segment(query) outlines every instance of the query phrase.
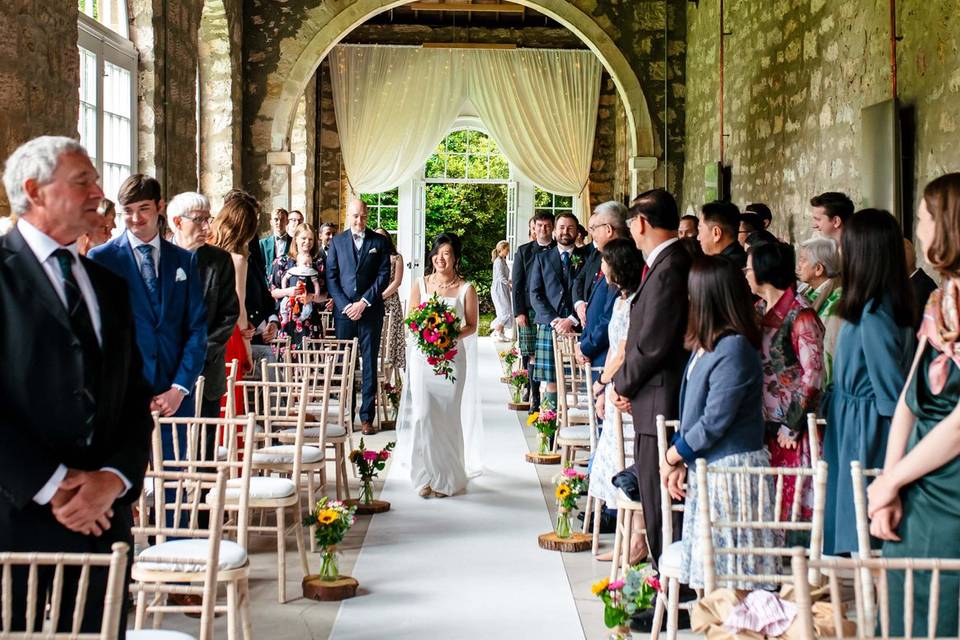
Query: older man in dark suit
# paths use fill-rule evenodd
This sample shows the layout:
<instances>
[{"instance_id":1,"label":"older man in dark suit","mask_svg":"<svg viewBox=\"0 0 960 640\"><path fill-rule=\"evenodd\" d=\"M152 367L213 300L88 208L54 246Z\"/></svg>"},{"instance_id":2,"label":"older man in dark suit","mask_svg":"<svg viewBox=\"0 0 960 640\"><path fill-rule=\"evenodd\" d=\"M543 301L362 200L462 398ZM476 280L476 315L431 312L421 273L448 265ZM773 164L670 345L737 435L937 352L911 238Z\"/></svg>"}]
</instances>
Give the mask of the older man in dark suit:
<instances>
[{"instance_id":1,"label":"older man in dark suit","mask_svg":"<svg viewBox=\"0 0 960 640\"><path fill-rule=\"evenodd\" d=\"M5 389L0 407L0 551L107 553L117 540L131 545L131 505L141 490L150 447L151 420L149 410L152 392L144 379L126 283L112 272L77 254L77 238L100 224L97 207L102 195L96 171L82 145L68 138L40 137L23 145L7 160L3 180L14 213L20 216L16 228L0 240L0 347L0 388ZM107 579L106 570L92 570L82 627L86 633L99 631ZM11 581L14 630L25 628L27 576L15 572ZM66 598L60 618L61 632L72 619L78 572L66 572L62 593ZM41 599L36 621L43 622L43 595L54 581L53 571L41 569L37 576ZM126 626L123 612L120 629Z\"/></svg>"},{"instance_id":2,"label":"older man in dark suit","mask_svg":"<svg viewBox=\"0 0 960 640\"><path fill-rule=\"evenodd\" d=\"M630 327L622 365L613 378L616 407L631 414L636 437L634 446L635 466L645 521L646 536L652 558L657 563L664 546L673 541L661 541L661 523L656 416L663 415L669 420L679 417L679 395L684 369L689 355L683 344L687 325L688 294L687 281L692 259L678 239L679 216L676 201L670 193L659 188L640 194L631 204L629 226L632 237L645 258L642 281L630 311ZM630 547L639 554L643 544L633 539ZM674 531L679 534L681 525L678 519ZM644 558L630 558L639 562Z\"/></svg>"},{"instance_id":3,"label":"older man in dark suit","mask_svg":"<svg viewBox=\"0 0 960 640\"><path fill-rule=\"evenodd\" d=\"M533 369L531 360L534 355L537 329L533 321L534 310L530 301L529 288L529 274L539 253L553 248L556 244L553 238L555 219L550 212L537 212L531 220L534 239L518 247L515 255L512 272L513 292L513 305L517 330L518 347L522 358L522 365L527 371L530 382L529 389L531 405L535 408L540 405L539 387L533 383Z\"/></svg>"}]
</instances>

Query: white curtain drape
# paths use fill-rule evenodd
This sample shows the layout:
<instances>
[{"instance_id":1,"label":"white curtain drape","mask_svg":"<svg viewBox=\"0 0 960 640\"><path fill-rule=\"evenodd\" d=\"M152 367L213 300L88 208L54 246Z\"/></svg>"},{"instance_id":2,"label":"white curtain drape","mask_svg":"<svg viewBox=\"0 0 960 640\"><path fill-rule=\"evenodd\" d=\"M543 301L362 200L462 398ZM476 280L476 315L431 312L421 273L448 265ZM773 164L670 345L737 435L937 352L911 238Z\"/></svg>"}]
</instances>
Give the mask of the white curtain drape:
<instances>
[{"instance_id":1,"label":"white curtain drape","mask_svg":"<svg viewBox=\"0 0 960 640\"><path fill-rule=\"evenodd\" d=\"M421 168L448 131L468 97L506 158L537 185L558 195L579 196L588 216L589 212L589 179L597 116L601 70L600 62L590 51L429 49L383 46L340 45L331 53L331 70L335 108L345 169L354 193L376 193L397 187Z\"/></svg>"},{"instance_id":2,"label":"white curtain drape","mask_svg":"<svg viewBox=\"0 0 960 640\"><path fill-rule=\"evenodd\" d=\"M581 218L586 220L590 212L589 181L595 135L602 66L596 56L588 51L512 50L478 50L473 52L469 91L471 100L490 133L510 162L535 183L547 191L566 196L581 196Z\"/></svg>"}]
</instances>

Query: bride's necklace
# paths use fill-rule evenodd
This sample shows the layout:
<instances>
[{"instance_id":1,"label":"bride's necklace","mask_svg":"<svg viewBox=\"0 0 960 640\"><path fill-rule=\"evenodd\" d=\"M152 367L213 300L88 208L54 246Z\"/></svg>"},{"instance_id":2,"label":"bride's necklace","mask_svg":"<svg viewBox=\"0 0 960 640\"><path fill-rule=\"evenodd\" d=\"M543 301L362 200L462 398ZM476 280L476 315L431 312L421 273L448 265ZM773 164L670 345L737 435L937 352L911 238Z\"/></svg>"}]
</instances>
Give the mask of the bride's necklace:
<instances>
[{"instance_id":1,"label":"bride's necklace","mask_svg":"<svg viewBox=\"0 0 960 640\"><path fill-rule=\"evenodd\" d=\"M455 278L444 283L439 282L439 278L438 274L433 274L431 277L432 282L436 289L441 290L447 290L459 284L459 278L455 276L453 277Z\"/></svg>"}]
</instances>

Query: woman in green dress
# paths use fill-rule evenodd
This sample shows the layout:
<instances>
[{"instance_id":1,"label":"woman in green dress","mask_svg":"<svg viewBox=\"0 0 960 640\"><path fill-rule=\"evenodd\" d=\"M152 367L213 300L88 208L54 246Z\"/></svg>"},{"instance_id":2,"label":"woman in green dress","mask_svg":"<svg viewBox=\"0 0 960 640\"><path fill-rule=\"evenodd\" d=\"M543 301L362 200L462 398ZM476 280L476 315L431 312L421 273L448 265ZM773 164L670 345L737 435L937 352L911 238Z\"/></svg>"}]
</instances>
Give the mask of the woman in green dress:
<instances>
[{"instance_id":1,"label":"woman in green dress","mask_svg":"<svg viewBox=\"0 0 960 640\"><path fill-rule=\"evenodd\" d=\"M908 383L899 400L889 434L883 475L868 487L868 501L872 535L884 540L883 557L905 557L960 558L960 384L960 218L960 172L944 175L927 185L919 208L916 235L930 264L941 274L942 286L929 297L920 331L920 341ZM958 628L957 602L960 595L960 580L956 573L944 572L941 577L936 636L956 636ZM927 636L929 574L919 573L915 575L913 636ZM903 574L890 574L891 636L902 636Z\"/></svg>"}]
</instances>

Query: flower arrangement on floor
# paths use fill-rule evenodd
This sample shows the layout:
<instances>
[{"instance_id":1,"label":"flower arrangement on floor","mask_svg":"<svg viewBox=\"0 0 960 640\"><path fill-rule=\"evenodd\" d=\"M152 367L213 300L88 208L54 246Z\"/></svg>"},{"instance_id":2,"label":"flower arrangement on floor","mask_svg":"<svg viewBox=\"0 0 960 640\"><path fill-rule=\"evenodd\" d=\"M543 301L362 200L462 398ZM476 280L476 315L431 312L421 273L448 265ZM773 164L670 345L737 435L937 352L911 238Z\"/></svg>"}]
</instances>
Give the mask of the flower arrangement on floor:
<instances>
[{"instance_id":1,"label":"flower arrangement on floor","mask_svg":"<svg viewBox=\"0 0 960 640\"><path fill-rule=\"evenodd\" d=\"M317 543L322 547L321 560L320 579L326 581L336 581L339 577L339 558L336 546L342 542L347 532L355 522L355 507L349 507L341 501L332 501L324 495L317 503L313 512L304 519L303 524L308 527L315 527L314 534Z\"/></svg>"},{"instance_id":2,"label":"flower arrangement on floor","mask_svg":"<svg viewBox=\"0 0 960 640\"><path fill-rule=\"evenodd\" d=\"M518 370L512 372L510 377L511 393L511 401L515 404L521 403L523 389L528 385L529 381L528 375L526 370Z\"/></svg>"},{"instance_id":3,"label":"flower arrangement on floor","mask_svg":"<svg viewBox=\"0 0 960 640\"><path fill-rule=\"evenodd\" d=\"M512 376L514 366L519 359L520 355L518 350L515 346L510 349L499 353L502 368L505 376Z\"/></svg>"},{"instance_id":4,"label":"flower arrangement on floor","mask_svg":"<svg viewBox=\"0 0 960 640\"><path fill-rule=\"evenodd\" d=\"M405 324L416 340L416 346L425 355L435 374L454 382L452 360L457 354L456 345L462 323L456 314L453 308L441 301L436 293L428 300L423 302L410 312L405 320Z\"/></svg>"},{"instance_id":5,"label":"flower arrangement on floor","mask_svg":"<svg viewBox=\"0 0 960 640\"><path fill-rule=\"evenodd\" d=\"M388 404L388 410L387 412L389 420L396 420L402 393L402 386L399 384L395 385L390 383L385 383L383 388Z\"/></svg>"},{"instance_id":6,"label":"flower arrangement on floor","mask_svg":"<svg viewBox=\"0 0 960 640\"><path fill-rule=\"evenodd\" d=\"M540 411L530 414L527 421L528 426L533 426L539 433L539 453L543 454L547 453L552 439L557 431L557 414L552 405L549 401L544 401L541 405Z\"/></svg>"},{"instance_id":7,"label":"flower arrangement on floor","mask_svg":"<svg viewBox=\"0 0 960 640\"><path fill-rule=\"evenodd\" d=\"M654 606L657 594L662 589L656 573L649 564L645 563L628 568L624 579L611 582L607 577L592 585L592 591L604 603L604 622L607 628L618 629L611 639L621 640L630 637L629 621L636 613Z\"/></svg>"},{"instance_id":8,"label":"flower arrangement on floor","mask_svg":"<svg viewBox=\"0 0 960 640\"><path fill-rule=\"evenodd\" d=\"M555 530L556 536L561 539L569 538L571 534L571 511L578 509L578 499L588 488L588 476L570 467L566 467L555 481L556 485L555 495L557 500L558 509L557 524Z\"/></svg>"},{"instance_id":9,"label":"flower arrangement on floor","mask_svg":"<svg viewBox=\"0 0 960 640\"><path fill-rule=\"evenodd\" d=\"M361 480L360 503L368 505L373 502L372 480L384 469L391 452L395 446L396 442L390 442L380 451L367 450L362 437L358 447L350 452L349 459L356 467Z\"/></svg>"}]
</instances>

